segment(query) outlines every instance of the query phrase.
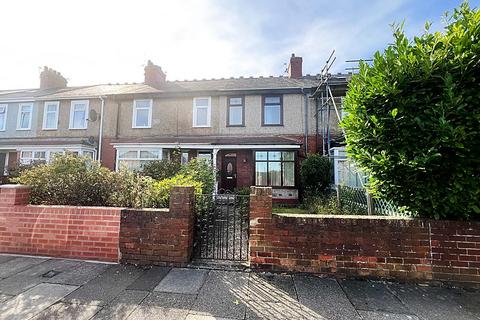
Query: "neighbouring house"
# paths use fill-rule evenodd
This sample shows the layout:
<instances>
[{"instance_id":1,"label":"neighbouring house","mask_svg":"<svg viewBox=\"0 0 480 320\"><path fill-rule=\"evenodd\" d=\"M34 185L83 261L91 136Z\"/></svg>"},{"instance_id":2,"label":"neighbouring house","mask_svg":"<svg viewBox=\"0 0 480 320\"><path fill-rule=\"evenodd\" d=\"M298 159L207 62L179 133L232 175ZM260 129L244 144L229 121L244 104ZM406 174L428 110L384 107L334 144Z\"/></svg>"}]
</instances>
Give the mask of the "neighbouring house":
<instances>
[{"instance_id":1,"label":"neighbouring house","mask_svg":"<svg viewBox=\"0 0 480 320\"><path fill-rule=\"evenodd\" d=\"M39 89L19 90L0 90L0 170L8 175L8 168L14 167L16 163L28 163L34 161L49 161L53 154L68 151L98 159L104 166L117 171L122 165L135 170L148 161L170 158L172 150L180 148L182 163L196 157L209 158L219 172L217 188L228 190L255 185L273 187L275 200L295 203L298 199L299 177L299 163L306 153L322 151L324 138L319 130L319 114L320 97L316 93L320 83L318 76L302 75L302 58L291 55L287 76L253 77L183 81L168 81L162 69L150 61L146 64L144 83L94 85L68 88L66 79L58 72L47 67L40 73L40 85ZM336 84L334 88L335 100L345 93L348 75L335 75ZM329 135L339 138L338 120L332 117Z\"/></svg>"}]
</instances>

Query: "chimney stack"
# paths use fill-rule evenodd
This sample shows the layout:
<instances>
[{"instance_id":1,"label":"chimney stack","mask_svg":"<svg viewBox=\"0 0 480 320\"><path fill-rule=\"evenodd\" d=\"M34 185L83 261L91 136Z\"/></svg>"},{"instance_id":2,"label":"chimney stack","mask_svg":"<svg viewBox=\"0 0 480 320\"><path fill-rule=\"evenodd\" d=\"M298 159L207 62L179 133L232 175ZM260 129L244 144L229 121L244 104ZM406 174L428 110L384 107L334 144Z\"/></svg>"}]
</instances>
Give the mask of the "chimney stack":
<instances>
[{"instance_id":1,"label":"chimney stack","mask_svg":"<svg viewBox=\"0 0 480 320\"><path fill-rule=\"evenodd\" d=\"M302 57L296 57L294 53L292 53L288 67L288 74L289 78L295 79L299 79L302 78Z\"/></svg>"},{"instance_id":2,"label":"chimney stack","mask_svg":"<svg viewBox=\"0 0 480 320\"><path fill-rule=\"evenodd\" d=\"M64 88L67 86L67 82L66 78L62 76L59 72L45 66L43 70L40 74L40 89Z\"/></svg>"},{"instance_id":3,"label":"chimney stack","mask_svg":"<svg viewBox=\"0 0 480 320\"><path fill-rule=\"evenodd\" d=\"M164 72L162 70L160 66L155 65L152 61L148 60L146 67L145 65L144 83L158 89L160 89L165 86L166 80L166 76Z\"/></svg>"}]
</instances>

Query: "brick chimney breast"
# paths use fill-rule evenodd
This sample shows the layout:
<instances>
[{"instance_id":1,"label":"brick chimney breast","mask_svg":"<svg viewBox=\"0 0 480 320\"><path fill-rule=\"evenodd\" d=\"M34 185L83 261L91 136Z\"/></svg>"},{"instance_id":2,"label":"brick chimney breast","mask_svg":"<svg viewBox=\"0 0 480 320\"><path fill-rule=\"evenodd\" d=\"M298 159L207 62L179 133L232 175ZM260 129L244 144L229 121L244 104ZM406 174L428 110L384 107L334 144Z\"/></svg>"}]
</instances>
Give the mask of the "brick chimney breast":
<instances>
[{"instance_id":1,"label":"brick chimney breast","mask_svg":"<svg viewBox=\"0 0 480 320\"><path fill-rule=\"evenodd\" d=\"M295 79L299 79L302 78L302 57L296 57L294 53L292 53L288 67L288 74L289 78Z\"/></svg>"},{"instance_id":2,"label":"brick chimney breast","mask_svg":"<svg viewBox=\"0 0 480 320\"><path fill-rule=\"evenodd\" d=\"M160 66L154 64L152 61L148 60L146 67L145 65L144 83L153 87L159 89L163 88L166 82L166 76L164 72L162 70Z\"/></svg>"},{"instance_id":3,"label":"brick chimney breast","mask_svg":"<svg viewBox=\"0 0 480 320\"><path fill-rule=\"evenodd\" d=\"M66 88L67 84L67 79L64 77L57 71L46 66L45 66L43 70L40 74L40 89Z\"/></svg>"}]
</instances>

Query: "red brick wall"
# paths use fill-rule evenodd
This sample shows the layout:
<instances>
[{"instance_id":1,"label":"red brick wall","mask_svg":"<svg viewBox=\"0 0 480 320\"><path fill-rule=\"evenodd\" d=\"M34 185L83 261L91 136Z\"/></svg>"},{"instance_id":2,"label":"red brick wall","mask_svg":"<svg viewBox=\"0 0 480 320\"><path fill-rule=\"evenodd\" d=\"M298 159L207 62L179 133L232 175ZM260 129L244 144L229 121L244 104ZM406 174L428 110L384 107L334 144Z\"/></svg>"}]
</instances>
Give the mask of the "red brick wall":
<instances>
[{"instance_id":1,"label":"red brick wall","mask_svg":"<svg viewBox=\"0 0 480 320\"><path fill-rule=\"evenodd\" d=\"M27 205L29 197L29 188L24 186L16 186L6 185L0 187L0 253L11 253L85 259L105 261L118 261L118 250L120 219L120 208L87 207L55 206L37 206Z\"/></svg>"},{"instance_id":2,"label":"red brick wall","mask_svg":"<svg viewBox=\"0 0 480 320\"><path fill-rule=\"evenodd\" d=\"M121 262L144 265L184 266L190 261L193 247L194 219L194 189L191 187L174 187L170 197L170 209L158 210L126 210L122 211L120 234L120 240Z\"/></svg>"},{"instance_id":3,"label":"red brick wall","mask_svg":"<svg viewBox=\"0 0 480 320\"><path fill-rule=\"evenodd\" d=\"M271 213L271 191L267 188L252 188L250 208L250 260L252 268L267 270L333 274L343 277L349 276L358 277L389 278L420 281L433 280L480 286L480 222L470 222L435 221L403 218L375 217L350 217L294 216L276 215Z\"/></svg>"}]
</instances>

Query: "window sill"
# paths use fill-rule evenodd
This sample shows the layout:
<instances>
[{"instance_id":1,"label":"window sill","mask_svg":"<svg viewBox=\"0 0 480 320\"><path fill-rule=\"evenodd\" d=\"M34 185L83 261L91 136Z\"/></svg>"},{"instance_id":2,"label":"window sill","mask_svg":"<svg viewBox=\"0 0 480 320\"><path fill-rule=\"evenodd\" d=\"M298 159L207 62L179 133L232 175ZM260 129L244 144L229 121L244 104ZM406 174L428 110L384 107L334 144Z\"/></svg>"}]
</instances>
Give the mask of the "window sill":
<instances>
[{"instance_id":1,"label":"window sill","mask_svg":"<svg viewBox=\"0 0 480 320\"><path fill-rule=\"evenodd\" d=\"M285 125L283 124L262 124L262 127L282 127Z\"/></svg>"},{"instance_id":2,"label":"window sill","mask_svg":"<svg viewBox=\"0 0 480 320\"><path fill-rule=\"evenodd\" d=\"M53 131L58 130L58 128L42 128L43 131Z\"/></svg>"},{"instance_id":3,"label":"window sill","mask_svg":"<svg viewBox=\"0 0 480 320\"><path fill-rule=\"evenodd\" d=\"M70 130L87 130L86 126L85 128L67 128Z\"/></svg>"},{"instance_id":4,"label":"window sill","mask_svg":"<svg viewBox=\"0 0 480 320\"><path fill-rule=\"evenodd\" d=\"M137 127L133 126L132 129L150 129L153 127L149 126L139 126Z\"/></svg>"},{"instance_id":5,"label":"window sill","mask_svg":"<svg viewBox=\"0 0 480 320\"><path fill-rule=\"evenodd\" d=\"M227 123L226 127L247 127L243 124L244 125L228 125Z\"/></svg>"},{"instance_id":6,"label":"window sill","mask_svg":"<svg viewBox=\"0 0 480 320\"><path fill-rule=\"evenodd\" d=\"M211 128L210 124L209 126L194 126L191 128Z\"/></svg>"},{"instance_id":7,"label":"window sill","mask_svg":"<svg viewBox=\"0 0 480 320\"><path fill-rule=\"evenodd\" d=\"M31 130L31 128L16 128L17 131L27 131Z\"/></svg>"}]
</instances>

